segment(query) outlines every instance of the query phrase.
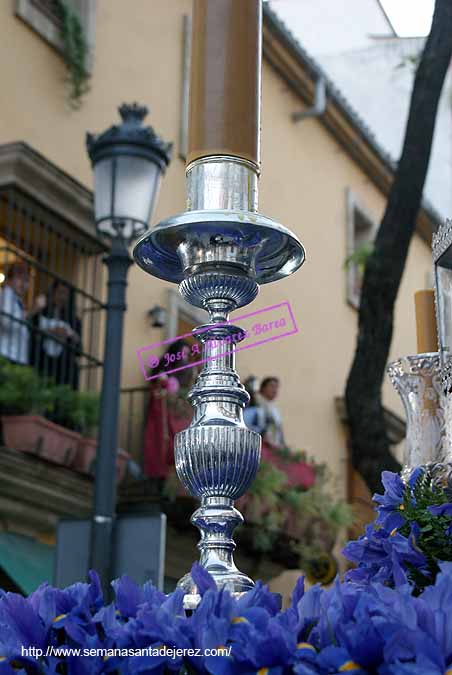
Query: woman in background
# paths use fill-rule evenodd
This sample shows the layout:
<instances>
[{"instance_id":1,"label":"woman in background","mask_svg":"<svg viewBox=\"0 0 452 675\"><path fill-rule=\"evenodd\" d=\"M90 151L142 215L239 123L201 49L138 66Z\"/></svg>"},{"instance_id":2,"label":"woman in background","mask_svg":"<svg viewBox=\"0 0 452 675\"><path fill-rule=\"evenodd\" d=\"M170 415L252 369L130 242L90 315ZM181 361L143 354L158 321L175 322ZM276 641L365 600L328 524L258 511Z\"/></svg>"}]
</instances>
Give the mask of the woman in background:
<instances>
[{"instance_id":1,"label":"woman in background","mask_svg":"<svg viewBox=\"0 0 452 675\"><path fill-rule=\"evenodd\" d=\"M32 320L32 334L30 362L41 374L51 377L58 385L68 385L77 391L79 384L79 370L78 357L81 351L81 321L76 315L73 289L61 281L55 280L48 290L44 308L39 312L35 314Z\"/></svg>"},{"instance_id":2,"label":"woman in background","mask_svg":"<svg viewBox=\"0 0 452 675\"><path fill-rule=\"evenodd\" d=\"M191 347L189 343L183 340L177 340L168 347L158 366L150 371L150 375L162 375L150 381L150 391L143 450L144 460L143 468L145 475L151 478L163 480L167 478L174 468L174 437L176 433L188 427L192 419L194 409L186 399L186 395L193 384L198 373L197 369L189 366ZM165 361L169 363L173 362L172 356L176 357L180 354L176 367L188 366L166 376ZM195 360L200 360L198 355Z\"/></svg>"}]
</instances>

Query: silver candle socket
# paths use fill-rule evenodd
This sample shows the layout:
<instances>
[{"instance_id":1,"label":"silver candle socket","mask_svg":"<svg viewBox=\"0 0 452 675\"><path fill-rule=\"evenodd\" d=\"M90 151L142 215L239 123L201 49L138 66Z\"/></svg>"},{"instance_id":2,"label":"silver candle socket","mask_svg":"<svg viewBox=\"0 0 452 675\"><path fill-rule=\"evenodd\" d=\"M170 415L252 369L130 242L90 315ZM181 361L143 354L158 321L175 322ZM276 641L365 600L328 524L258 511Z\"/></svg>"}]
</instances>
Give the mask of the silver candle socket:
<instances>
[{"instance_id":1,"label":"silver candle socket","mask_svg":"<svg viewBox=\"0 0 452 675\"><path fill-rule=\"evenodd\" d=\"M235 567L233 556L235 545L232 536L234 528L244 520L232 503L245 493L255 476L259 466L261 437L246 427L243 420L243 409L250 399L235 371L234 343L241 329L228 321L230 312L249 303L256 297L260 284L283 278L298 269L304 261L304 249L296 237L281 225L258 213L258 176L254 164L236 157L212 156L195 161L187 167L187 211L162 222L143 236L134 248L135 261L148 273L178 284L180 293L190 304L208 310L209 319L198 335L203 344L204 367L188 397L194 408L194 417L189 427L177 435L175 441L175 459L178 476L188 491L202 502L191 519L200 531L200 561L212 575L217 585L238 594L253 587L253 581ZM186 607L196 606L198 589L188 573L179 583L186 592Z\"/></svg>"},{"instance_id":2,"label":"silver candle socket","mask_svg":"<svg viewBox=\"0 0 452 675\"><path fill-rule=\"evenodd\" d=\"M407 429L401 477L407 480L414 469L421 466L427 467L431 470L444 461L443 435L444 429L444 420L442 404L442 392L440 358L437 352L405 356L389 364L388 373L392 383L402 399L406 414Z\"/></svg>"}]
</instances>

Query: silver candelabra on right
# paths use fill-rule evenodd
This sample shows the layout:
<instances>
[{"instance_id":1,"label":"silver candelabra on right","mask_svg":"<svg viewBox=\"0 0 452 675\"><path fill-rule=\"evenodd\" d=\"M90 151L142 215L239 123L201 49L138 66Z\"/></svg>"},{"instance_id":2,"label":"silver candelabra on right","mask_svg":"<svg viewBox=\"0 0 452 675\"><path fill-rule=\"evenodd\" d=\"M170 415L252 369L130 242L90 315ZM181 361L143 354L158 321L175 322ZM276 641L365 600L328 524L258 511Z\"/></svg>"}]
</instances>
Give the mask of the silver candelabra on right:
<instances>
[{"instance_id":1,"label":"silver candelabra on right","mask_svg":"<svg viewBox=\"0 0 452 675\"><path fill-rule=\"evenodd\" d=\"M432 250L435 275L435 310L438 339L438 351L403 357L388 365L388 372L392 382L401 397L406 413L407 431L402 473L402 477L406 479L414 469L420 466L426 467L433 476L436 483L443 486L447 484L452 487L452 361L450 357L452 350L452 221L446 221L432 237Z\"/></svg>"}]
</instances>

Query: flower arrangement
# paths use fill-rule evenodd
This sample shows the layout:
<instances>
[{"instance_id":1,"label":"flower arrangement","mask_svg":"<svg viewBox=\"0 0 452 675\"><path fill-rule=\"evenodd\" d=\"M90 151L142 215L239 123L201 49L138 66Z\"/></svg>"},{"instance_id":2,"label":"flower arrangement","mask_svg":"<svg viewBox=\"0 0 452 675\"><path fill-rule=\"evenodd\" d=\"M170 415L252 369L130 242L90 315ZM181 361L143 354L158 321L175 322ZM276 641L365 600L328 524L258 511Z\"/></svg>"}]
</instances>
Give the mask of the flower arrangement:
<instances>
[{"instance_id":1,"label":"flower arrangement","mask_svg":"<svg viewBox=\"0 0 452 675\"><path fill-rule=\"evenodd\" d=\"M97 575L91 572L89 583L79 583L60 591L44 583L28 598L0 591L0 674L38 673L94 675L98 673L154 674L274 675L452 675L452 495L450 485L438 487L434 476L426 470L415 470L407 484L397 474L383 473L384 495L375 495L378 516L362 538L345 546L345 555L359 564L357 568L348 572L343 583L338 578L328 590L316 585L306 591L302 577L296 584L289 607L281 612L278 598L258 581L254 589L238 598L217 589L210 575L196 562L191 571L200 593L200 602L195 612L184 611L182 589L166 596L148 583L141 588L125 576L113 583L115 601L105 604ZM207 654L209 650L222 650L214 656Z\"/></svg>"},{"instance_id":2,"label":"flower arrangement","mask_svg":"<svg viewBox=\"0 0 452 675\"><path fill-rule=\"evenodd\" d=\"M18 672L71 673L210 673L214 675L231 675L239 673L316 675L350 673L354 675L450 675L452 662L452 564L444 563L432 586L417 598L406 585L396 590L374 581L365 586L337 581L330 590L315 586L305 592L303 579L297 583L290 607L281 613L274 595L259 583L252 591L237 599L216 590L210 576L197 564L191 569L202 596L198 608L190 615L183 611L183 593L180 589L166 597L149 584L139 587L126 577L114 583L115 601L105 607L96 575L92 574L90 582L60 590L43 585L27 599L10 593L0 597L0 672L4 675L13 675ZM206 649L231 648L221 656L203 656ZM172 649L166 655L152 655L165 645Z\"/></svg>"},{"instance_id":3,"label":"flower arrangement","mask_svg":"<svg viewBox=\"0 0 452 675\"><path fill-rule=\"evenodd\" d=\"M382 480L385 490L384 495L375 495L374 500L378 505L378 515L374 523L368 526L365 533L358 541L350 542L344 549L345 556L359 566L346 575L347 579L357 583L378 582L397 587L408 585L412 587L414 594L418 595L426 588L434 584L443 562L452 561L452 487L448 485L441 488L437 486L434 474L417 468L411 475L409 481L405 484L398 474L383 471Z\"/></svg>"},{"instance_id":4,"label":"flower arrangement","mask_svg":"<svg viewBox=\"0 0 452 675\"><path fill-rule=\"evenodd\" d=\"M109 605L104 602L97 576L91 572L89 583L78 583L62 591L43 584L28 598L0 591L0 675L23 673L81 674L122 673L241 675L342 675L452 675L452 561L452 506L449 486L438 488L429 472L416 471L406 485L397 474L383 473L384 494L375 496L379 511L375 522L361 539L346 546L345 554L360 564L342 583L338 578L328 590L316 585L306 591L302 577L296 584L289 607L281 612L278 598L259 582L253 590L235 599L226 591L218 591L211 577L196 562L191 571L200 592L200 603L194 612L184 612L182 589L166 596L149 584L139 587L125 576L113 583L115 598ZM222 654L206 655L211 649L222 650Z\"/></svg>"}]
</instances>

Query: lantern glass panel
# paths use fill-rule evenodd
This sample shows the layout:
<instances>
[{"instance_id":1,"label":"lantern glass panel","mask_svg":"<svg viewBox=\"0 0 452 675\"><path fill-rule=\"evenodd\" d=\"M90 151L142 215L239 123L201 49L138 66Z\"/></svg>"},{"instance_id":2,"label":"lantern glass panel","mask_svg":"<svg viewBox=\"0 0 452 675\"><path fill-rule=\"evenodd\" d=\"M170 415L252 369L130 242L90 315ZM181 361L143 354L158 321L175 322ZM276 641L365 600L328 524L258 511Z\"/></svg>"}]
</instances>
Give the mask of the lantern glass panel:
<instances>
[{"instance_id":1,"label":"lantern glass panel","mask_svg":"<svg viewBox=\"0 0 452 675\"><path fill-rule=\"evenodd\" d=\"M442 257L435 268L436 297L438 334L442 365L448 361L452 352L452 269L441 264L446 261L446 256Z\"/></svg>"},{"instance_id":2,"label":"lantern glass panel","mask_svg":"<svg viewBox=\"0 0 452 675\"><path fill-rule=\"evenodd\" d=\"M127 240L133 239L146 230L156 199L160 182L161 171L157 164L145 158L126 155L118 155L97 161L94 170L95 215L98 231L110 237L121 237Z\"/></svg>"},{"instance_id":3,"label":"lantern glass panel","mask_svg":"<svg viewBox=\"0 0 452 675\"><path fill-rule=\"evenodd\" d=\"M94 167L94 179L95 219L101 231L103 231L103 222L109 222L112 214L112 194L113 180L112 176L113 168L113 158L107 158L96 163Z\"/></svg>"},{"instance_id":4,"label":"lantern glass panel","mask_svg":"<svg viewBox=\"0 0 452 675\"><path fill-rule=\"evenodd\" d=\"M155 163L145 158L122 155L116 159L116 184L114 206L114 217L118 220L132 220L142 224L143 228L147 227L150 215L158 190L160 174L160 169Z\"/></svg>"}]
</instances>

